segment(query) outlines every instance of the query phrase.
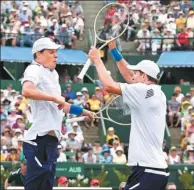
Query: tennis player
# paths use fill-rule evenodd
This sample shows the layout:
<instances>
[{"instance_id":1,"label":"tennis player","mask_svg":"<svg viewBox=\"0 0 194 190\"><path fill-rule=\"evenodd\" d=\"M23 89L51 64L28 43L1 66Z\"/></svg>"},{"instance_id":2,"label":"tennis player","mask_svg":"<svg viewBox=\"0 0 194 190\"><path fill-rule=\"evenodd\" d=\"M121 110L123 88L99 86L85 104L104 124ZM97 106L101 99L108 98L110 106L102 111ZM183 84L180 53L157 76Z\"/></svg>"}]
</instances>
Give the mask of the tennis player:
<instances>
[{"instance_id":1,"label":"tennis player","mask_svg":"<svg viewBox=\"0 0 194 190\"><path fill-rule=\"evenodd\" d=\"M49 38L44 37L37 40L33 45L32 52L34 59L31 64L26 68L22 82L23 86L22 95L30 99L30 101L33 119L33 124L28 130L24 138L23 150L27 163L27 171L25 185L25 190L52 190L54 181L56 166L56 161L59 155L57 147L58 143L61 138L61 127L63 115L63 112L78 115L86 115L92 119L94 114L80 107L66 103L64 98L61 95L61 91L59 83L59 77L55 69L57 62L57 49L61 47Z\"/></svg>"},{"instance_id":2,"label":"tennis player","mask_svg":"<svg viewBox=\"0 0 194 190\"><path fill-rule=\"evenodd\" d=\"M96 48L92 47L89 53L89 57L94 64L95 64L98 75L101 82L106 91L116 94L121 95L124 103L131 111L131 130L129 140L128 161L127 165L132 167L132 173L129 177L125 186L125 190L133 189L138 190L164 190L167 183L169 174L167 165L162 150L162 144L164 137L166 109L166 98L159 85L157 85L160 71L158 66L154 62L147 60L142 61L135 66L132 66L127 63L119 52L116 47L115 42L111 42L108 46L113 57L116 62L120 72L128 83L119 83L115 82L108 73L100 57L100 53Z\"/></svg>"}]
</instances>

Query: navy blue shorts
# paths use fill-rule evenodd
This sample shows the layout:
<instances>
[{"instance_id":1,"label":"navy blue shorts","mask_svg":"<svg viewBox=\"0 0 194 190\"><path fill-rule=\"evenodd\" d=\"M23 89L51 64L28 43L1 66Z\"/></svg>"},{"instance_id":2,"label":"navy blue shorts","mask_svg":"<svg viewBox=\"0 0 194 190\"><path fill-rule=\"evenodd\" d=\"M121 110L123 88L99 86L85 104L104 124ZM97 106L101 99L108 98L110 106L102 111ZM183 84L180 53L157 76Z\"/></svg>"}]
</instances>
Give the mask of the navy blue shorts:
<instances>
[{"instance_id":1,"label":"navy blue shorts","mask_svg":"<svg viewBox=\"0 0 194 190\"><path fill-rule=\"evenodd\" d=\"M52 190L53 188L54 181L56 169L56 163L58 156L59 158L59 153L57 148L58 144L58 139L55 137L47 135L43 136L38 136L35 140L31 141L31 143L24 142L23 145L23 150L25 157L27 161L27 172L26 176L25 185L24 183L25 190Z\"/></svg>"},{"instance_id":2,"label":"navy blue shorts","mask_svg":"<svg viewBox=\"0 0 194 190\"><path fill-rule=\"evenodd\" d=\"M160 169L150 168L138 166L134 166L132 169L132 173L129 177L127 181L126 186L124 190L132 190L130 189L139 190L165 190L168 182L168 178L169 174L168 169L163 169L165 170Z\"/></svg>"}]
</instances>

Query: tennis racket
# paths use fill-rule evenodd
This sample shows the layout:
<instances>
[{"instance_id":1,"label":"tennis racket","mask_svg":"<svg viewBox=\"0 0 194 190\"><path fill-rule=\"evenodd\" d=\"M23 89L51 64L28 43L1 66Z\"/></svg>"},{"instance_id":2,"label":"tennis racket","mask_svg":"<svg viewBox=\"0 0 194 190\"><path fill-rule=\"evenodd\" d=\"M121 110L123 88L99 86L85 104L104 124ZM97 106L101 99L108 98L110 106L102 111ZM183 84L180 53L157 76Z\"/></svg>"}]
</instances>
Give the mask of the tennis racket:
<instances>
[{"instance_id":1,"label":"tennis racket","mask_svg":"<svg viewBox=\"0 0 194 190\"><path fill-rule=\"evenodd\" d=\"M105 5L97 14L94 21L94 29L93 27L94 32L94 36L95 38L93 46L96 47L98 42L101 46L97 49L102 50L108 43L122 36L128 28L129 22L129 13L128 8L125 4L115 3L110 3L106 5ZM89 58L78 76L79 79L83 79L85 75L91 64L91 62Z\"/></svg>"},{"instance_id":2,"label":"tennis racket","mask_svg":"<svg viewBox=\"0 0 194 190\"><path fill-rule=\"evenodd\" d=\"M103 106L101 110L100 110L96 113L97 117L94 118L99 119L101 119L106 120L110 122L114 123L118 125L125 126L129 126L132 124L129 122L131 113L129 107L128 107L123 103L122 96L116 95L110 95L109 99L105 102L108 102ZM66 123L70 123L83 121L85 120L85 116L80 116L82 117L77 117L71 118L66 120Z\"/></svg>"}]
</instances>

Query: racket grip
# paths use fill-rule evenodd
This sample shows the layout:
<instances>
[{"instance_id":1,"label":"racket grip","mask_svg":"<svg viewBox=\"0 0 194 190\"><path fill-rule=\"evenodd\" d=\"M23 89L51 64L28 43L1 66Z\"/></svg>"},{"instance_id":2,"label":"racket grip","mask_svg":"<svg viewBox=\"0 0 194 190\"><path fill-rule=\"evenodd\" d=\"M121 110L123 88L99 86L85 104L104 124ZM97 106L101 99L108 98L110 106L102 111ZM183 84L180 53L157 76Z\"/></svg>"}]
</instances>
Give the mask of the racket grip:
<instances>
[{"instance_id":1,"label":"racket grip","mask_svg":"<svg viewBox=\"0 0 194 190\"><path fill-rule=\"evenodd\" d=\"M66 120L66 124L67 124L75 122L84 121L85 120L85 116L81 116L83 117L79 117L68 119Z\"/></svg>"},{"instance_id":2,"label":"racket grip","mask_svg":"<svg viewBox=\"0 0 194 190\"><path fill-rule=\"evenodd\" d=\"M81 71L79 75L78 76L79 79L83 79L91 64L91 63L90 59L88 59Z\"/></svg>"}]
</instances>

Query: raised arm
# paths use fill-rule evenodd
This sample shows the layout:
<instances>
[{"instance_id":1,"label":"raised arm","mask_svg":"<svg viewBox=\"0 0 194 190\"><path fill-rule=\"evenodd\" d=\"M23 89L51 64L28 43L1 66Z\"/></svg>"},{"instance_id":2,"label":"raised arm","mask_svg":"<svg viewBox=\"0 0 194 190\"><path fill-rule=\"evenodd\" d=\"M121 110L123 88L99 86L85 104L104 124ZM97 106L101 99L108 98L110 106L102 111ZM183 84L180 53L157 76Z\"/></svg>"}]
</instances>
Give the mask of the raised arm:
<instances>
[{"instance_id":1,"label":"raised arm","mask_svg":"<svg viewBox=\"0 0 194 190\"><path fill-rule=\"evenodd\" d=\"M120 85L112 79L112 78L108 73L108 72L105 67L100 57L100 53L99 52L96 48L92 47L89 53L89 57L94 64L95 64L98 75L103 87L107 92L115 94L121 95L121 92Z\"/></svg>"},{"instance_id":2,"label":"raised arm","mask_svg":"<svg viewBox=\"0 0 194 190\"><path fill-rule=\"evenodd\" d=\"M132 76L133 76L133 72L127 68L127 65L129 65L124 58L120 58L122 59L120 61L116 61L114 57L114 54L116 57L118 53L119 55L119 53L116 47L116 43L115 40L113 41L111 41L108 45L110 51L113 57L116 62L118 68L121 74L125 80L129 83L133 83Z\"/></svg>"}]
</instances>

